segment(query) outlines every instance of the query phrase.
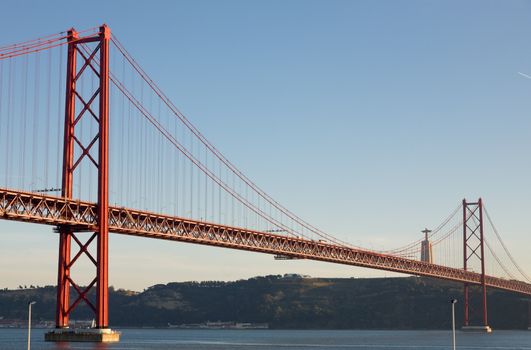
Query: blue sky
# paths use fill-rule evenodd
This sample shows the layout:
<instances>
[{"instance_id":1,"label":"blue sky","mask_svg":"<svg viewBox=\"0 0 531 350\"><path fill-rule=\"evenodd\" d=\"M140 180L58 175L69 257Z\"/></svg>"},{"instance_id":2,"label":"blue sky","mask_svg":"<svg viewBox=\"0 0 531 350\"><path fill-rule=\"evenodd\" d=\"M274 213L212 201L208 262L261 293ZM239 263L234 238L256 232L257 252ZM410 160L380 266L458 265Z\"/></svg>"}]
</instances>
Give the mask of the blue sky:
<instances>
[{"instance_id":1,"label":"blue sky","mask_svg":"<svg viewBox=\"0 0 531 350\"><path fill-rule=\"evenodd\" d=\"M531 82L517 72L531 73L531 3L526 1L158 1L143 2L117 1L90 3L18 1L4 4L0 16L0 44L7 44L75 27L81 29L107 23L124 45L187 117L233 162L268 193L296 213L321 228L341 238L374 249L392 248L417 239L422 228L435 226L464 198L483 197L504 239L526 271L531 272L530 231L527 218L531 210L530 106ZM139 290L154 283L184 280L235 279L257 275L296 272L318 276L378 276L390 274L342 266L310 262L275 262L270 256L212 248L113 236L111 240L111 285ZM23 284L55 284L56 278L57 236L47 227L0 222L0 287L13 287Z\"/></svg>"}]
</instances>

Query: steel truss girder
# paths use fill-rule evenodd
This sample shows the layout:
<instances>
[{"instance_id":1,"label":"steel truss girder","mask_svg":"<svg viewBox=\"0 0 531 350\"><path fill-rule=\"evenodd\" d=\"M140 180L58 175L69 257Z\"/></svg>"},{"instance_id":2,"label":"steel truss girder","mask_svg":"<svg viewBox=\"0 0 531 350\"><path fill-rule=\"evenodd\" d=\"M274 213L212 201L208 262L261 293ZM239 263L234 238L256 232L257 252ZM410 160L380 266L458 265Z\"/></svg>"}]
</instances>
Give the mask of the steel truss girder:
<instances>
[{"instance_id":1,"label":"steel truss girder","mask_svg":"<svg viewBox=\"0 0 531 350\"><path fill-rule=\"evenodd\" d=\"M383 270L415 275L432 277L475 285L482 285L482 275L475 272L432 264L415 260L316 241L291 237L205 222L163 215L126 208L109 206L109 231L114 233L198 244L293 257ZM0 189L0 218L4 219L70 227L76 230L97 231L97 204L38 194ZM485 275L485 286L531 295L531 285L520 281L504 279Z\"/></svg>"}]
</instances>

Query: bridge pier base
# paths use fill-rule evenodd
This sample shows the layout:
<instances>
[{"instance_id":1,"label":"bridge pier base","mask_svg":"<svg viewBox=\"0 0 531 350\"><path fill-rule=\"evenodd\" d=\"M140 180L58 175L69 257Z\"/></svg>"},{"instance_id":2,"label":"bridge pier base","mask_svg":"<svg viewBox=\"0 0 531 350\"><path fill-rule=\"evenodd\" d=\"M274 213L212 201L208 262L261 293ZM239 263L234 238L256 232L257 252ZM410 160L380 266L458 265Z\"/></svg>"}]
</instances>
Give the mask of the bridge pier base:
<instances>
[{"instance_id":1,"label":"bridge pier base","mask_svg":"<svg viewBox=\"0 0 531 350\"><path fill-rule=\"evenodd\" d=\"M488 326L464 326L460 329L465 332L478 333L492 333L492 329L491 327L487 325Z\"/></svg>"},{"instance_id":2,"label":"bridge pier base","mask_svg":"<svg viewBox=\"0 0 531 350\"><path fill-rule=\"evenodd\" d=\"M61 329L55 329L45 334L45 341L58 342L95 342L104 343L115 342L119 342L121 333L110 329L111 328L99 329L74 329L65 328Z\"/></svg>"}]
</instances>

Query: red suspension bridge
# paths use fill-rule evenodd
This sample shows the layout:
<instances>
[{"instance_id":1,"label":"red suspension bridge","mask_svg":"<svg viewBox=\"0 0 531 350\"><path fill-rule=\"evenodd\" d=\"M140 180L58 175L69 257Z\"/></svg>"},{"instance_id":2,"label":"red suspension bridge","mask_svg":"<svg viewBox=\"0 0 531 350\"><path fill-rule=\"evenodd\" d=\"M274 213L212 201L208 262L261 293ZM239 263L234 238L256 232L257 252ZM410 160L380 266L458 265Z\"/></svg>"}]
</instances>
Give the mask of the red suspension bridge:
<instances>
[{"instance_id":1,"label":"red suspension bridge","mask_svg":"<svg viewBox=\"0 0 531 350\"><path fill-rule=\"evenodd\" d=\"M247 177L203 136L199 131L176 107L133 58L107 26L78 32L73 30L7 46L0 46L0 191L0 219L52 225L59 234L56 328L68 328L70 314L82 303L94 311L97 329L108 329L108 232L273 254L278 259L309 259L456 281L464 284L464 324L488 327L486 288L496 288L531 296L531 280L516 262L495 227L481 199L471 202L465 200L434 230L424 230L424 237L403 247L387 251L373 251L354 246L319 229L299 217L276 201ZM86 286L76 281L75 266L84 255L95 267L95 276ZM469 300L471 288L480 288L480 307L474 313ZM77 296L71 300L71 288Z\"/></svg>"}]
</instances>

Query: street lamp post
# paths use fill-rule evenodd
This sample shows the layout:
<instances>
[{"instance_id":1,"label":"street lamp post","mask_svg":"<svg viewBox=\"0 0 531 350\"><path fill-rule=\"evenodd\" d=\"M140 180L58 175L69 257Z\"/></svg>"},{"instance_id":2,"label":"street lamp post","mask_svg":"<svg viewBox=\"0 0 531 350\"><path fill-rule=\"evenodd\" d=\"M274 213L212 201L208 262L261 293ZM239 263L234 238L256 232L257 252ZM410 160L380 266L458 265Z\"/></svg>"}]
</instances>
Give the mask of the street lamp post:
<instances>
[{"instance_id":1,"label":"street lamp post","mask_svg":"<svg viewBox=\"0 0 531 350\"><path fill-rule=\"evenodd\" d=\"M456 350L456 345L455 326L455 304L457 303L457 299L451 299L450 301L452 308L452 332L453 346L453 350Z\"/></svg>"},{"instance_id":2,"label":"street lamp post","mask_svg":"<svg viewBox=\"0 0 531 350\"><path fill-rule=\"evenodd\" d=\"M34 301L32 301L28 303L28 334L27 345L27 349L30 350L31 338L31 316L32 304L33 306L36 302Z\"/></svg>"}]
</instances>

